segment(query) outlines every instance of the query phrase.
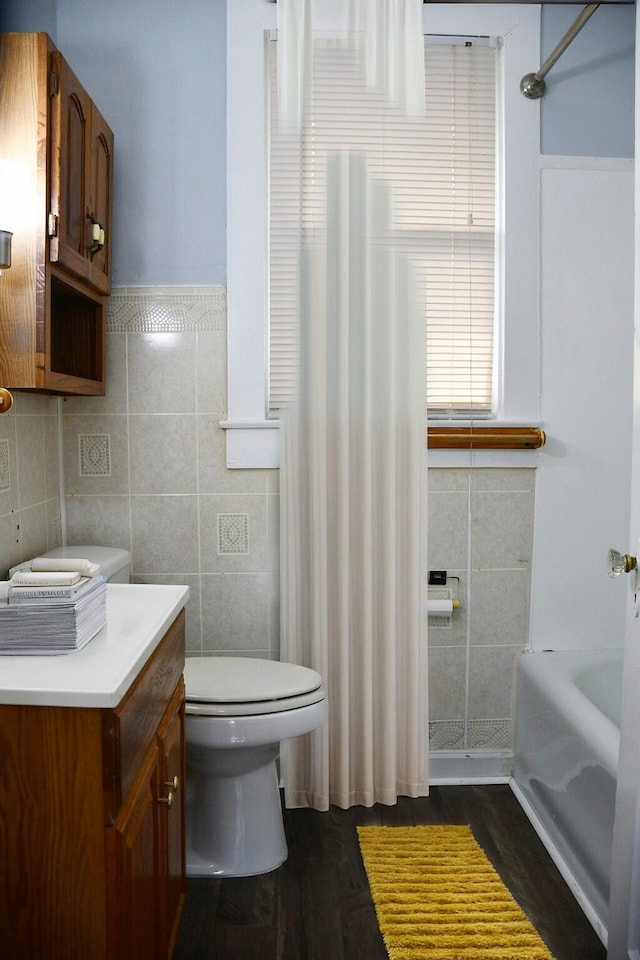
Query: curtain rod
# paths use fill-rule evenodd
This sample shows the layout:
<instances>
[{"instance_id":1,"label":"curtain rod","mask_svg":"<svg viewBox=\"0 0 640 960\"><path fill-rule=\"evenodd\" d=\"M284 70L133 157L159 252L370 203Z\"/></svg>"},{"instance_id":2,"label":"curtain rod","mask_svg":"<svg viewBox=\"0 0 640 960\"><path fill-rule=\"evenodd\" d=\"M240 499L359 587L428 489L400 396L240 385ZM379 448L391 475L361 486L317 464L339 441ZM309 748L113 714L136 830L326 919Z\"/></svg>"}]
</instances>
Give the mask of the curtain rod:
<instances>
[{"instance_id":1,"label":"curtain rod","mask_svg":"<svg viewBox=\"0 0 640 960\"><path fill-rule=\"evenodd\" d=\"M600 4L590 4L584 8L574 23L569 29L550 55L536 73L530 73L521 78L520 89L524 96L530 99L537 99L542 97L545 91L545 85L544 78L593 14Z\"/></svg>"}]
</instances>

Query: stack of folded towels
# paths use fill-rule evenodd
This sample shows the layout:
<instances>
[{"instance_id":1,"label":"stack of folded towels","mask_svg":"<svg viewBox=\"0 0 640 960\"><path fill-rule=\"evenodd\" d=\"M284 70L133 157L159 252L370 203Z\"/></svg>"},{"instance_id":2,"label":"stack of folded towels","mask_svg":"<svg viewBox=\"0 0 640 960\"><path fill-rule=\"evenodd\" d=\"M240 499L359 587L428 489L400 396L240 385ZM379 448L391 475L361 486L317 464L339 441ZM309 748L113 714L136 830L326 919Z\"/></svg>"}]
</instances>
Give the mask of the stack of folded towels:
<instances>
[{"instance_id":1,"label":"stack of folded towels","mask_svg":"<svg viewBox=\"0 0 640 960\"><path fill-rule=\"evenodd\" d=\"M16 570L11 579L0 584L0 654L54 654L79 650L94 637L106 623L106 577L97 575L99 567L84 558L35 558L28 566Z\"/></svg>"}]
</instances>

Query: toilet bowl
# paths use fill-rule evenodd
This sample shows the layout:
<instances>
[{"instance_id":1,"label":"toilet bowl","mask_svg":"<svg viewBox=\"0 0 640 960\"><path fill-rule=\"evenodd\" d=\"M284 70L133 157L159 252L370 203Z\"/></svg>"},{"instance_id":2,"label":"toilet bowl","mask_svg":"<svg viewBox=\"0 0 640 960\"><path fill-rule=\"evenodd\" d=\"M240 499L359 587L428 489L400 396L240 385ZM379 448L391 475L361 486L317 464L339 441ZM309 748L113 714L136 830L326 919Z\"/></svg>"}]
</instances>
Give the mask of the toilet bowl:
<instances>
[{"instance_id":1,"label":"toilet bowl","mask_svg":"<svg viewBox=\"0 0 640 960\"><path fill-rule=\"evenodd\" d=\"M307 733L323 724L326 716L326 703L320 675L313 670L293 664L243 657L188 657L185 667L186 703L185 733L187 766L186 793L187 869L188 876L250 876L271 871L279 866L287 857L276 762L281 741Z\"/></svg>"}]
</instances>

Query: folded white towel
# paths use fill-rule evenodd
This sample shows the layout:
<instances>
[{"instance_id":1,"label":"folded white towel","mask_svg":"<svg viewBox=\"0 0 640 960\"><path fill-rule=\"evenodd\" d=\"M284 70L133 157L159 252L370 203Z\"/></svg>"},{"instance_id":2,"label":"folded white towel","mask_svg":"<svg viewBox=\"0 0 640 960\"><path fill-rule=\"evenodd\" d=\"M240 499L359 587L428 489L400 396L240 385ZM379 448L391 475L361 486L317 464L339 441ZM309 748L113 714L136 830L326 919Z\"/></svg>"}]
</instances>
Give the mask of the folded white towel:
<instances>
[{"instance_id":1,"label":"folded white towel","mask_svg":"<svg viewBox=\"0 0 640 960\"><path fill-rule=\"evenodd\" d=\"M83 576L95 576L99 570L99 565L91 562L87 559L79 558L61 558L39 557L31 560L31 570L35 572L51 572L68 571L77 572Z\"/></svg>"},{"instance_id":2,"label":"folded white towel","mask_svg":"<svg viewBox=\"0 0 640 960\"><path fill-rule=\"evenodd\" d=\"M0 602L8 602L8 596L10 581L0 581Z\"/></svg>"},{"instance_id":3,"label":"folded white towel","mask_svg":"<svg viewBox=\"0 0 640 960\"><path fill-rule=\"evenodd\" d=\"M61 572L34 572L24 570L15 572L9 583L14 586L66 586L73 585L79 582L81 578L81 574L77 571Z\"/></svg>"}]
</instances>

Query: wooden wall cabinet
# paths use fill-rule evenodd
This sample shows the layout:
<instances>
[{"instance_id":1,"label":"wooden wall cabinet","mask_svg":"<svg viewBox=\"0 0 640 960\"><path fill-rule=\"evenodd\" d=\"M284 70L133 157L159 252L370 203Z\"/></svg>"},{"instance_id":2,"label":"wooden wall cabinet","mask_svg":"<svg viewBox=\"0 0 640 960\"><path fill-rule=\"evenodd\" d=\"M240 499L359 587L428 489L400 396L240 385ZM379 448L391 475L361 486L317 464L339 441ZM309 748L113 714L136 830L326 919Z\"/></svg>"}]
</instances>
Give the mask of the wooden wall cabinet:
<instances>
[{"instance_id":1,"label":"wooden wall cabinet","mask_svg":"<svg viewBox=\"0 0 640 960\"><path fill-rule=\"evenodd\" d=\"M117 960L168 960L173 952L185 894L184 799L184 614L182 610L116 709L0 705L0 935L4 960Z\"/></svg>"},{"instance_id":2,"label":"wooden wall cabinet","mask_svg":"<svg viewBox=\"0 0 640 960\"><path fill-rule=\"evenodd\" d=\"M61 394L98 395L104 394L104 344L106 297L111 291L111 243L114 134L47 34L4 33L0 35L0 191L17 201L12 224L0 224L0 228L13 230L12 266L0 278L0 386Z\"/></svg>"}]
</instances>

